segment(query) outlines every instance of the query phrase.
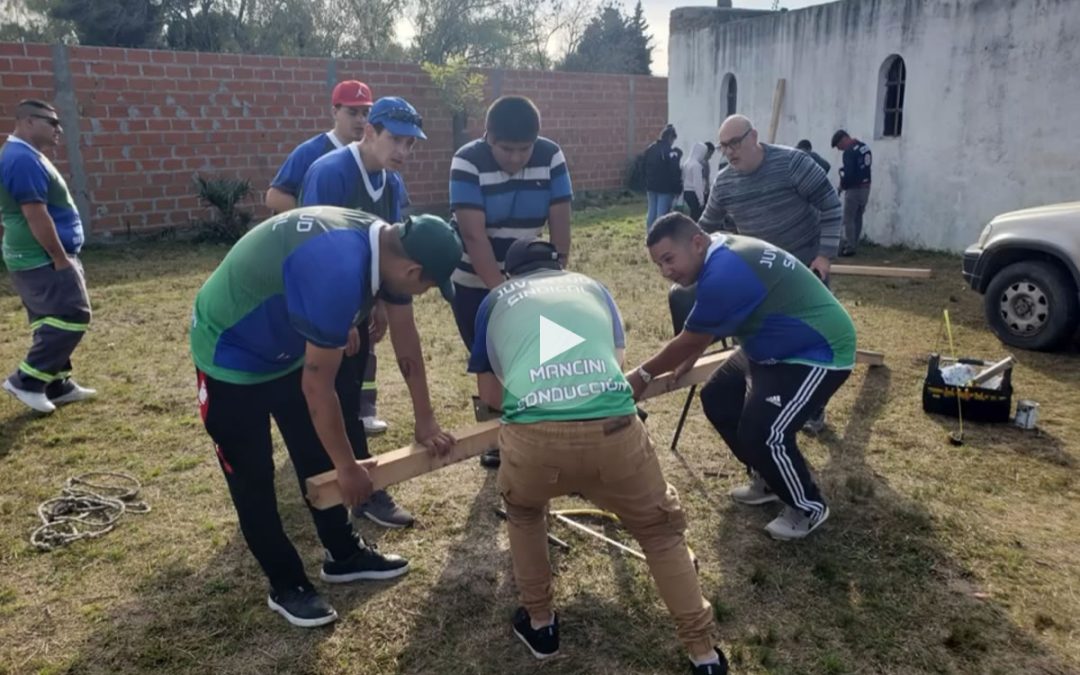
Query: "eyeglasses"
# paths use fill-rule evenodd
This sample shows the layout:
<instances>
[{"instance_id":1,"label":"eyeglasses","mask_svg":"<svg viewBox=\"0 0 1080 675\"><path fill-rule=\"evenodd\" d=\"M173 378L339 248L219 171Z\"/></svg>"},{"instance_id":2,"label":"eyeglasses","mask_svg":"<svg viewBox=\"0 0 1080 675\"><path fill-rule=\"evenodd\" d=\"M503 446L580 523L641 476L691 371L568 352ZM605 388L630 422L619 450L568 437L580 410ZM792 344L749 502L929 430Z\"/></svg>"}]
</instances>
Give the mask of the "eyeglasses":
<instances>
[{"instance_id":1,"label":"eyeglasses","mask_svg":"<svg viewBox=\"0 0 1080 675\"><path fill-rule=\"evenodd\" d=\"M421 130L423 126L422 117L418 114L410 112L407 110L398 108L384 113L379 113L373 117L369 117L369 123L373 124L385 121L395 121L402 122L413 125Z\"/></svg>"},{"instance_id":2,"label":"eyeglasses","mask_svg":"<svg viewBox=\"0 0 1080 675\"><path fill-rule=\"evenodd\" d=\"M36 114L31 114L30 117L44 120L48 123L55 128L61 128L61 121L57 118L52 117L44 115Z\"/></svg>"},{"instance_id":3,"label":"eyeglasses","mask_svg":"<svg viewBox=\"0 0 1080 675\"><path fill-rule=\"evenodd\" d=\"M727 142L723 141L719 141L718 146L721 152L725 152L738 149L745 138L754 130L752 126L740 136Z\"/></svg>"}]
</instances>

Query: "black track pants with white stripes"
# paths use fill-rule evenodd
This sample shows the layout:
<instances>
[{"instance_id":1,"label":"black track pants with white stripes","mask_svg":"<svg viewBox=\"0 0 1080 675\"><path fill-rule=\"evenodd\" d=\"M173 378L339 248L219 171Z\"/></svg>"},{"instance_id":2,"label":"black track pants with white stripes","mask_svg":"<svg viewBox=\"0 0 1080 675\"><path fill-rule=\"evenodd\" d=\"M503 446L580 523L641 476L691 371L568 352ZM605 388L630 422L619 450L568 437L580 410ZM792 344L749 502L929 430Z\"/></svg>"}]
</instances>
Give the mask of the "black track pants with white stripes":
<instances>
[{"instance_id":1,"label":"black track pants with white stripes","mask_svg":"<svg viewBox=\"0 0 1080 675\"><path fill-rule=\"evenodd\" d=\"M834 370L798 364L762 364L751 362L740 348L716 371L701 391L702 406L707 417L740 461L761 476L784 503L808 514L818 515L825 509L825 503L809 472L805 461L797 445L797 432L814 411L821 410L850 375L851 370Z\"/></svg>"}]
</instances>

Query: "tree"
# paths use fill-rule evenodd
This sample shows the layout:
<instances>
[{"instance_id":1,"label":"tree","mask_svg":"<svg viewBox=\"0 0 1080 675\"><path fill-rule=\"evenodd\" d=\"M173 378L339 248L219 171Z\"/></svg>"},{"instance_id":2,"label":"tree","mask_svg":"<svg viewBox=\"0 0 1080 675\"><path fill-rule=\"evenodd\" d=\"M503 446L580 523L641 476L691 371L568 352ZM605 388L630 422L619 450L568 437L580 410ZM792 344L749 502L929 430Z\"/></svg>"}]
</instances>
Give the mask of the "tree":
<instances>
[{"instance_id":1,"label":"tree","mask_svg":"<svg viewBox=\"0 0 1080 675\"><path fill-rule=\"evenodd\" d=\"M569 71L644 74L651 74L651 37L646 33L647 27L640 1L632 17L627 17L619 5L612 3L602 6L584 30L580 41L561 63L561 69Z\"/></svg>"},{"instance_id":2,"label":"tree","mask_svg":"<svg viewBox=\"0 0 1080 675\"><path fill-rule=\"evenodd\" d=\"M52 0L46 4L49 19L71 22L80 44L89 45L127 47L135 48L159 46L166 13L168 0L94 0L90 3L83 0Z\"/></svg>"},{"instance_id":3,"label":"tree","mask_svg":"<svg viewBox=\"0 0 1080 675\"><path fill-rule=\"evenodd\" d=\"M445 64L422 63L421 66L431 79L443 104L452 114L454 147L460 147L467 142L466 131L469 117L480 113L484 100L484 88L486 77L482 74L470 71L468 64L459 57L453 57Z\"/></svg>"}]
</instances>

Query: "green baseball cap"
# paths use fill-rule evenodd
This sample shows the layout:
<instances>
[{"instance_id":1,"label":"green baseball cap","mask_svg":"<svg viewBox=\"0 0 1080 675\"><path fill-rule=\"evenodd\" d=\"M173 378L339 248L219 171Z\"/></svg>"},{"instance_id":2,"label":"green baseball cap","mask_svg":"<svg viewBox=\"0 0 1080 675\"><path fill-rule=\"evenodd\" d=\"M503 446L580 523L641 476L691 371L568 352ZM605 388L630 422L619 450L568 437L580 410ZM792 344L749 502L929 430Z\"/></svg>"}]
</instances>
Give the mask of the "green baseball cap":
<instances>
[{"instance_id":1,"label":"green baseball cap","mask_svg":"<svg viewBox=\"0 0 1080 675\"><path fill-rule=\"evenodd\" d=\"M463 254L463 244L457 232L444 220L438 216L427 214L419 214L393 226L401 241L407 256L415 262L421 265L425 277L435 282L444 298L449 302L454 296L454 289L450 278Z\"/></svg>"}]
</instances>

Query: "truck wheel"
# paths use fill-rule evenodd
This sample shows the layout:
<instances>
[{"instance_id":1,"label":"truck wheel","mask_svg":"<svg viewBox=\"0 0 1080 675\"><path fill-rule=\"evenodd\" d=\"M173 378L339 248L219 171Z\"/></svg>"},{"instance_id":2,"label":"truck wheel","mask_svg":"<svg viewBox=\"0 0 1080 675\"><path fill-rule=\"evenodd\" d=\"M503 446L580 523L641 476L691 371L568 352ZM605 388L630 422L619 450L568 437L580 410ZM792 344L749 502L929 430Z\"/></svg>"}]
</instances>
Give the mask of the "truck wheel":
<instances>
[{"instance_id":1,"label":"truck wheel","mask_svg":"<svg viewBox=\"0 0 1080 675\"><path fill-rule=\"evenodd\" d=\"M1062 271L1053 265L1042 261L1025 261L1008 265L995 274L988 285L984 298L984 305L987 322L999 339L1006 344L1025 349L1039 351L1052 350L1071 338L1076 331L1080 307L1076 287Z\"/></svg>"}]
</instances>

